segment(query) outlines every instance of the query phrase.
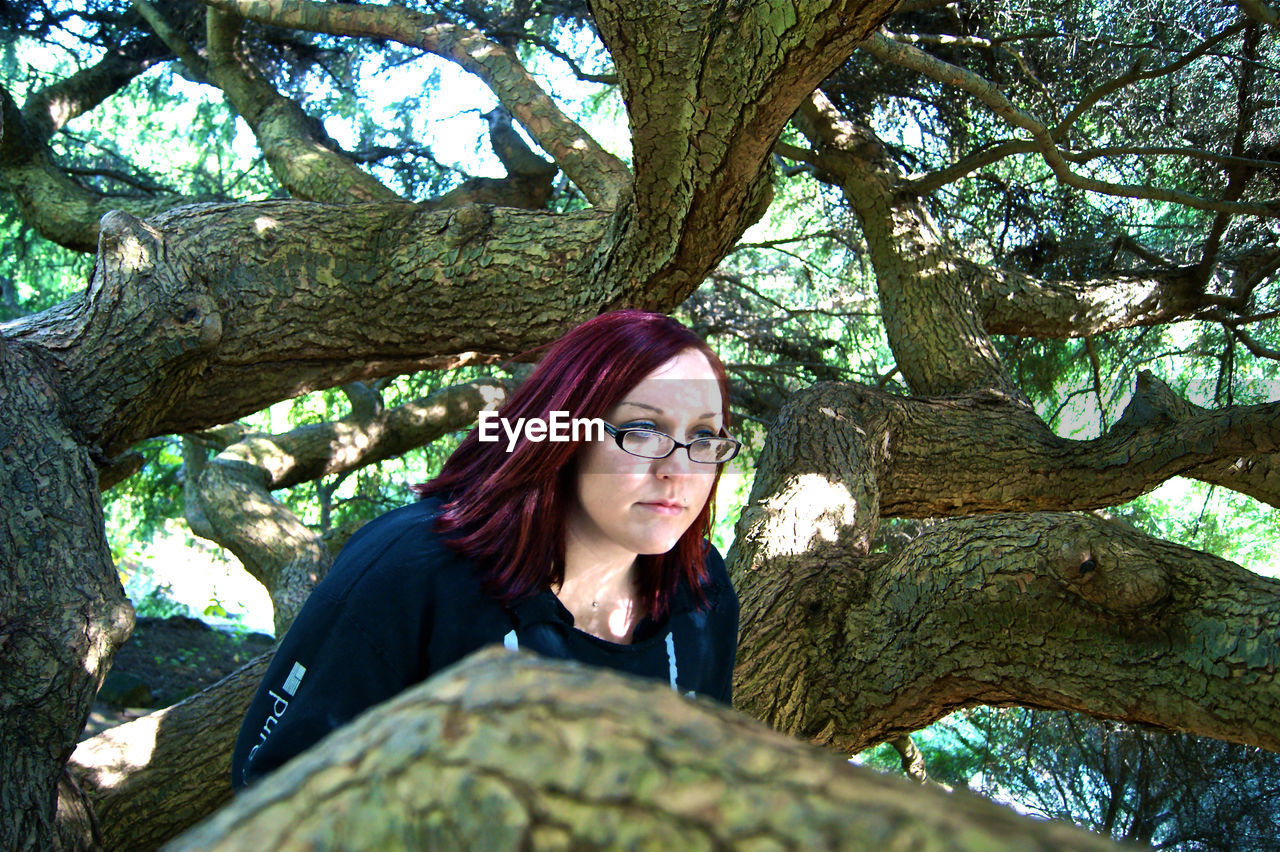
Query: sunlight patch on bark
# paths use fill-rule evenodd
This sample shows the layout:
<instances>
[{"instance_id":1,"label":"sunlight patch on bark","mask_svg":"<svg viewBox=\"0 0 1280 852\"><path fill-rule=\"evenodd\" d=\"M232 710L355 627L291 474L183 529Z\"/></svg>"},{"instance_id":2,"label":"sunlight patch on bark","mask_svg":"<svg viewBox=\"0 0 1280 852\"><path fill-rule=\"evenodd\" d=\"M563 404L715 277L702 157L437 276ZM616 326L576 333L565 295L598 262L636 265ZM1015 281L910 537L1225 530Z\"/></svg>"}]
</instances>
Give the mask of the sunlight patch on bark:
<instances>
[{"instance_id":1,"label":"sunlight patch on bark","mask_svg":"<svg viewBox=\"0 0 1280 852\"><path fill-rule=\"evenodd\" d=\"M843 532L855 527L858 515L858 503L848 486L840 482L834 482L819 473L801 474L792 479L770 500L775 510L767 522L763 539L767 544L771 557L800 555L810 550L817 541L835 543L840 540Z\"/></svg>"},{"instance_id":2,"label":"sunlight patch on bark","mask_svg":"<svg viewBox=\"0 0 1280 852\"><path fill-rule=\"evenodd\" d=\"M279 221L272 217L266 216L258 216L254 221L254 229L256 234L260 236L264 235L270 231L274 230L280 226Z\"/></svg>"},{"instance_id":3,"label":"sunlight patch on bark","mask_svg":"<svg viewBox=\"0 0 1280 852\"><path fill-rule=\"evenodd\" d=\"M101 790L109 790L128 778L135 771L146 766L150 761L156 745L156 733L163 721L167 711L160 711L141 717L126 725L120 726L79 745L73 754L71 762L92 778L95 785Z\"/></svg>"}]
</instances>

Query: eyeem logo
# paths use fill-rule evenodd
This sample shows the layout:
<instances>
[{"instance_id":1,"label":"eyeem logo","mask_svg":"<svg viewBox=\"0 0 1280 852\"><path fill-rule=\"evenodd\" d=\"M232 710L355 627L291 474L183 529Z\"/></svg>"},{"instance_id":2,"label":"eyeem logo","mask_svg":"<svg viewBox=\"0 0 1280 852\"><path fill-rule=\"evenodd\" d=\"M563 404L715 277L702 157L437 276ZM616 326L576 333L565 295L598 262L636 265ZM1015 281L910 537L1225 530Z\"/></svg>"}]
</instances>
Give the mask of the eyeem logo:
<instances>
[{"instance_id":1,"label":"eyeem logo","mask_svg":"<svg viewBox=\"0 0 1280 852\"><path fill-rule=\"evenodd\" d=\"M590 440L601 441L606 440L605 423L601 418L570 418L568 411L552 411L548 420L537 418L517 418L514 424L492 411L480 412L478 426L478 441L483 442L498 442L501 438L501 432L505 432L508 440L506 450L509 454L513 451L521 434L528 440L536 443L544 441L561 442Z\"/></svg>"},{"instance_id":2,"label":"eyeem logo","mask_svg":"<svg viewBox=\"0 0 1280 852\"><path fill-rule=\"evenodd\" d=\"M273 700L271 711L267 718L259 735L259 743L252 748L247 757L251 760L277 724L289 705L289 699L293 698L306 672L306 668L299 662L295 662L280 690L288 696L288 699L278 694L273 690L268 690L268 694Z\"/></svg>"}]
</instances>

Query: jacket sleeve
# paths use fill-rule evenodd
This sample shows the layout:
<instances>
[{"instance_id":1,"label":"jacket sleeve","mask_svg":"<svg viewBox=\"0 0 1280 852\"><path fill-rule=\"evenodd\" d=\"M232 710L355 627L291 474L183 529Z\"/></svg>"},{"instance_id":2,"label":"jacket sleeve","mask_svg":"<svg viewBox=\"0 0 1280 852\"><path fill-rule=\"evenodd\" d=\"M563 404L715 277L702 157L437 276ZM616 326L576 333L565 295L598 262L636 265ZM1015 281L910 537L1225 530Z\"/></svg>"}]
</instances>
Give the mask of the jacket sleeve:
<instances>
[{"instance_id":1,"label":"jacket sleeve","mask_svg":"<svg viewBox=\"0 0 1280 852\"><path fill-rule=\"evenodd\" d=\"M361 605L358 594L339 601L325 594L322 586L311 595L279 646L240 729L232 760L232 785L239 789L269 773L370 707L389 698L411 685L410 666L395 663L358 617Z\"/></svg>"}]
</instances>

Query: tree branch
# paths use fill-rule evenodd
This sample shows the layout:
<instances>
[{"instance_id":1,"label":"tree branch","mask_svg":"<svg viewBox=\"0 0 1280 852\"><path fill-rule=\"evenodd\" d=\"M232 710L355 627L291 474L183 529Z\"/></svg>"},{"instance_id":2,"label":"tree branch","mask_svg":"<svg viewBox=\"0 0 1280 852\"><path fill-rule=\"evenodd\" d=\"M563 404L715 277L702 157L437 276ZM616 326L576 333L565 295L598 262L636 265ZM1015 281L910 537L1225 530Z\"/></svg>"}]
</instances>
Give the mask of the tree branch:
<instances>
[{"instance_id":1,"label":"tree branch","mask_svg":"<svg viewBox=\"0 0 1280 852\"><path fill-rule=\"evenodd\" d=\"M841 403L837 394L816 389L797 395L780 414L759 462L758 476L728 559L743 608L736 690L739 707L782 730L853 752L929 724L957 709L980 703L1068 709L1280 749L1280 584L1215 557L1155 539L1094 516L1051 513L966 518L932 526L893 557L868 554L878 515L902 485L887 471L924 442L982 459L1006 486L1007 505L1019 505L1009 457L990 455L992 449L1012 446L1007 436L975 433L966 448L937 431L938 421L912 420L919 437L889 430L884 411ZM1075 493L1078 484L1016 450L1018 464L1059 492ZM1275 404L1238 429L1236 440L1251 447L1265 416L1276 417ZM1145 442L1158 441L1163 427L1179 433L1183 423L1150 422ZM959 498L942 512L967 513L978 508ZM945 462L926 469L938 481L948 477ZM1139 431L1136 414L1113 429ZM936 402L952 417L964 416L954 403ZM1130 446L1132 461L1141 467L1140 443ZM1109 467L1108 477L1125 466L1120 460ZM1274 451L1274 437L1258 442Z\"/></svg>"},{"instance_id":2,"label":"tree branch","mask_svg":"<svg viewBox=\"0 0 1280 852\"><path fill-rule=\"evenodd\" d=\"M490 360L479 352L510 354L536 346L599 311L586 265L604 230L605 216L589 211L560 215L474 206L431 214L409 204L328 206L288 201L184 207L143 223L119 213L105 219L99 262L88 292L61 305L4 326L7 337L56 351L77 381L71 389L85 413L77 426L110 457L149 435L190 432L231 421L283 397L357 379ZM375 315L348 311L353 300L379 305ZM423 330L422 317L432 316L432 330ZM474 323L481 305L487 322Z\"/></svg>"},{"instance_id":3,"label":"tree branch","mask_svg":"<svg viewBox=\"0 0 1280 852\"><path fill-rule=\"evenodd\" d=\"M71 120L90 111L148 69L164 56L162 51L147 51L144 44L137 44L127 53L120 51L110 51L96 64L39 90L29 95L22 111L22 117L30 137L28 144L33 147L43 146Z\"/></svg>"},{"instance_id":4,"label":"tree branch","mask_svg":"<svg viewBox=\"0 0 1280 852\"><path fill-rule=\"evenodd\" d=\"M772 196L769 169L773 148L791 115L820 82L846 60L859 41L893 10L892 0L833 0L777 8L763 3L737 7L687 0L597 0L589 4L598 30L615 62L633 136L634 187L632 202L615 217L616 242L598 258L598 274L610 281L651 274L657 284L653 294L663 297L692 290L738 240L743 232L762 215ZM678 242L669 238L679 228Z\"/></svg>"},{"instance_id":5,"label":"tree branch","mask_svg":"<svg viewBox=\"0 0 1280 852\"><path fill-rule=\"evenodd\" d=\"M812 144L817 157L819 179L838 184L860 220L868 253L874 268L886 334L907 383L915 393L945 395L986 388L1012 399L1025 398L1009 375L983 323L971 280L972 265L956 263L956 248L946 239L918 197L900 192L902 174L870 127L843 117L822 91L817 89L794 117L797 125Z\"/></svg>"},{"instance_id":6,"label":"tree branch","mask_svg":"<svg viewBox=\"0 0 1280 852\"><path fill-rule=\"evenodd\" d=\"M1280 457L1280 402L1210 410L1183 401L1153 375L1143 372L1125 412L1108 432L1095 439L1079 441L1057 437L1032 413L987 393L934 401L900 397L855 384L818 386L799 392L789 405L808 405L829 414L803 421L818 430L824 417L849 418L895 449L876 462L879 514L884 517L926 517L999 511L1074 511L1109 507L1134 499L1175 475L1193 475L1215 465L1240 467L1234 488L1270 505L1280 507L1280 480L1245 476L1242 469ZM869 461L842 451L834 456L844 463Z\"/></svg>"},{"instance_id":7,"label":"tree branch","mask_svg":"<svg viewBox=\"0 0 1280 852\"><path fill-rule=\"evenodd\" d=\"M906 776L917 783L925 783L928 778L924 755L916 745L910 734L903 733L888 741L899 755L902 769Z\"/></svg>"},{"instance_id":8,"label":"tree branch","mask_svg":"<svg viewBox=\"0 0 1280 852\"><path fill-rule=\"evenodd\" d=\"M1205 40L1199 45L1172 62L1149 70L1142 70L1141 61L1128 73L1109 81L1085 94L1077 104L1053 130L1052 135L1054 139L1062 139L1080 117L1096 104L1109 95L1135 82L1157 78L1171 74L1185 67L1195 60L1208 54L1214 47L1245 29L1247 23L1237 23L1226 28L1221 32Z\"/></svg>"},{"instance_id":9,"label":"tree branch","mask_svg":"<svg viewBox=\"0 0 1280 852\"><path fill-rule=\"evenodd\" d=\"M1105 278L1080 281L1054 281L1035 277L1014 270L974 263L957 255L952 262L965 271L964 275L976 292L984 326L990 333L1042 338L1082 338L1117 329L1166 324L1178 320L1207 317L1210 309L1191 271L1179 268L1141 273L1117 273Z\"/></svg>"},{"instance_id":10,"label":"tree branch","mask_svg":"<svg viewBox=\"0 0 1280 852\"><path fill-rule=\"evenodd\" d=\"M147 0L130 0L133 6L165 45L183 62L190 74L202 82L208 82L208 71L207 64L175 28L170 25L160 10Z\"/></svg>"},{"instance_id":11,"label":"tree branch","mask_svg":"<svg viewBox=\"0 0 1280 852\"><path fill-rule=\"evenodd\" d=\"M1030 140L1007 140L988 145L948 166L923 174L910 176L904 183L910 190L921 195L927 195L997 161L1016 155L1034 153L1040 150L1037 142ZM1271 169L1280 168L1280 162L1235 156L1182 146L1106 146L1072 151L1062 150L1061 155L1065 161L1082 165L1099 158L1121 156L1174 156L1211 162L1226 166L1242 166Z\"/></svg>"},{"instance_id":12,"label":"tree branch","mask_svg":"<svg viewBox=\"0 0 1280 852\"><path fill-rule=\"evenodd\" d=\"M1240 202L1208 198L1183 191L1131 184L1118 184L1082 176L1072 171L1063 153L1057 146L1053 131L1036 117L1014 106L995 85L970 71L935 58L914 47L899 43L882 33L875 33L862 43L861 48L877 58L919 72L940 82L970 93L1008 123L1030 133L1038 151L1058 179L1064 184L1088 191L1117 196L1169 202L1196 209L1268 217L1280 217L1280 199L1260 202Z\"/></svg>"},{"instance_id":13,"label":"tree branch","mask_svg":"<svg viewBox=\"0 0 1280 852\"><path fill-rule=\"evenodd\" d=\"M351 471L390 458L396 457L473 423L481 411L496 410L504 404L511 387L505 382L482 380L443 388L427 396L373 414L354 414L336 421L302 426L281 435L252 434L225 448L218 456L220 460L246 463L263 471L265 488L273 490L290 487L322 477Z\"/></svg>"},{"instance_id":14,"label":"tree branch","mask_svg":"<svg viewBox=\"0 0 1280 852\"><path fill-rule=\"evenodd\" d=\"M299 0L266 3L261 0L201 0L208 6L265 24L342 36L359 36L390 39L446 58L484 80L505 108L514 115L592 203L602 208L614 208L621 192L630 184L630 173L622 162L602 148L576 123L559 109L509 48L486 39L481 33L438 21L436 17L395 6L328 4Z\"/></svg>"},{"instance_id":15,"label":"tree branch","mask_svg":"<svg viewBox=\"0 0 1280 852\"><path fill-rule=\"evenodd\" d=\"M102 849L154 849L193 825L232 798L229 763L237 731L270 660L268 652L187 700L108 730L77 745L67 767L81 789L87 794L100 828Z\"/></svg>"},{"instance_id":16,"label":"tree branch","mask_svg":"<svg viewBox=\"0 0 1280 852\"><path fill-rule=\"evenodd\" d=\"M168 194L146 198L102 194L74 180L55 164L42 134L88 102L81 99L66 111L44 107L25 110L48 121L43 132L31 129L6 89L0 85L0 181L13 198L24 220L46 238L64 247L83 252L94 252L98 246L99 220L112 210L120 210L139 217L147 217L178 205L213 200L209 197L187 197ZM48 104L64 103L60 99L49 97Z\"/></svg>"},{"instance_id":17,"label":"tree branch","mask_svg":"<svg viewBox=\"0 0 1280 852\"><path fill-rule=\"evenodd\" d=\"M211 7L207 12L208 77L225 95L232 108L243 118L253 132L272 172L292 196L301 199L334 203L397 200L399 196L342 154L324 130L323 125L306 114L300 105L282 95L239 48L240 19Z\"/></svg>"}]
</instances>

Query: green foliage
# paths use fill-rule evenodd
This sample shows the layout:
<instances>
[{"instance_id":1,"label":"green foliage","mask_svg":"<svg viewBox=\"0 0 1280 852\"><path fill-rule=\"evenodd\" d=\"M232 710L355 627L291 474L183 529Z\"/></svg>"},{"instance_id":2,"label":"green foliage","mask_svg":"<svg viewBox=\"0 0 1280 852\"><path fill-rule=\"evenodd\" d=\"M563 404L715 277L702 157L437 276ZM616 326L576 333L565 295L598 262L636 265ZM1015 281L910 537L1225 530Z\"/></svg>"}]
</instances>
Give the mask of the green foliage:
<instances>
[{"instance_id":1,"label":"green foliage","mask_svg":"<svg viewBox=\"0 0 1280 852\"><path fill-rule=\"evenodd\" d=\"M22 222L15 207L9 205L6 197L0 195L0 244L6 248L0 254L0 323L52 307L84 289L93 266L93 258L63 248L40 237L33 229Z\"/></svg>"},{"instance_id":2,"label":"green foliage","mask_svg":"<svg viewBox=\"0 0 1280 852\"><path fill-rule=\"evenodd\" d=\"M166 583L154 586L139 599L134 602L135 613L141 617L147 617L166 618L175 616L195 617L188 605L175 601L170 597L173 591L171 586Z\"/></svg>"},{"instance_id":3,"label":"green foliage","mask_svg":"<svg viewBox=\"0 0 1280 852\"><path fill-rule=\"evenodd\" d=\"M113 540L151 541L169 520L182 515L184 503L182 481L182 455L180 439L175 436L166 436L143 441L133 447L133 451L141 453L145 461L140 471L104 493L103 503L109 531Z\"/></svg>"}]
</instances>

